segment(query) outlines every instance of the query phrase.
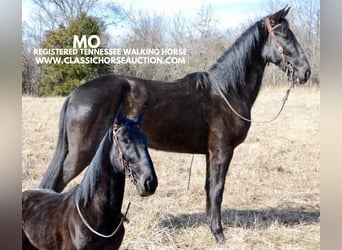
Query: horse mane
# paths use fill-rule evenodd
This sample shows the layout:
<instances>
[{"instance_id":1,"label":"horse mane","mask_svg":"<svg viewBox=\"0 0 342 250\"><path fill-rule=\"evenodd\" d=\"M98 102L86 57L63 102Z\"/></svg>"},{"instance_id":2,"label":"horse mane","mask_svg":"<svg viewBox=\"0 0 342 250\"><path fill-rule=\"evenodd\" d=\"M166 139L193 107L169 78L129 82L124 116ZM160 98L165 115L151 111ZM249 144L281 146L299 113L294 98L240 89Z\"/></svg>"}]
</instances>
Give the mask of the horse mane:
<instances>
[{"instance_id":1,"label":"horse mane","mask_svg":"<svg viewBox=\"0 0 342 250\"><path fill-rule=\"evenodd\" d=\"M199 90L207 90L211 88L211 82L209 78L209 73L207 72L192 72L194 73L187 74L185 77L175 80L174 83L178 84L181 86L187 86L192 89Z\"/></svg>"},{"instance_id":2,"label":"horse mane","mask_svg":"<svg viewBox=\"0 0 342 250\"><path fill-rule=\"evenodd\" d=\"M260 29L262 21L258 21L253 25L248 28L217 60L209 69L210 74L213 79L212 84L224 91L228 93L231 90L238 92L243 87L246 85L246 77L248 74L248 70L253 62L252 58L256 55L256 48L261 50L261 46L257 47L262 42L261 39Z\"/></svg>"},{"instance_id":3,"label":"horse mane","mask_svg":"<svg viewBox=\"0 0 342 250\"><path fill-rule=\"evenodd\" d=\"M92 198L98 186L99 182L99 178L101 170L104 164L111 164L109 157L111 147L110 146L113 142L112 137L113 139L113 128L112 126L105 135L99 145L95 155L92 160L89 166L81 183L77 186L76 199L78 203L82 201L85 206Z\"/></svg>"},{"instance_id":4,"label":"horse mane","mask_svg":"<svg viewBox=\"0 0 342 250\"><path fill-rule=\"evenodd\" d=\"M260 45L263 41L262 40L260 27L262 26L262 21L258 21L249 27L217 60L209 69L207 72L195 72L188 74L184 77L174 81L175 84L181 86L186 86L192 89L199 90L207 90L215 86L227 93L230 91L239 92L246 84L246 78L249 69L252 65L254 60L251 59L257 54L261 54L261 51L256 51L257 49L262 50Z\"/></svg>"}]
</instances>

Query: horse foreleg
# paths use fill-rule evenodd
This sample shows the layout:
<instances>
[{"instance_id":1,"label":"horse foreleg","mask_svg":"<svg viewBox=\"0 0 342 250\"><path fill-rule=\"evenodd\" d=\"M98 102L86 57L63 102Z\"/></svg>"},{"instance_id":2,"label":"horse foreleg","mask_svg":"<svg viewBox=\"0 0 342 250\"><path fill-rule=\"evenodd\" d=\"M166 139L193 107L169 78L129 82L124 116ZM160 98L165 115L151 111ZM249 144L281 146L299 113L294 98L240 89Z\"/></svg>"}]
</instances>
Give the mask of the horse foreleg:
<instances>
[{"instance_id":1,"label":"horse foreleg","mask_svg":"<svg viewBox=\"0 0 342 250\"><path fill-rule=\"evenodd\" d=\"M221 243L225 242L221 220L221 210L222 198L224 190L226 176L233 153L232 147L225 150L219 149L221 150L211 151L209 157L210 165L209 172L210 170L209 191L208 189L209 197L206 198L210 202L209 206L210 212L210 224L211 230L215 237L217 242ZM208 203L207 206L208 209Z\"/></svg>"}]
</instances>

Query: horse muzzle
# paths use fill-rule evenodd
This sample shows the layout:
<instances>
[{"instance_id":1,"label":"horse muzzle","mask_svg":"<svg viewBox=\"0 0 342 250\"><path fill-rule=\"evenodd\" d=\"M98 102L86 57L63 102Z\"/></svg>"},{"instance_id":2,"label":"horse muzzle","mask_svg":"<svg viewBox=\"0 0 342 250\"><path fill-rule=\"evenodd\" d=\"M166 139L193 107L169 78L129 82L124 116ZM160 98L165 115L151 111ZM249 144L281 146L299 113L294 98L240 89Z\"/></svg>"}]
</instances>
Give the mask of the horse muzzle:
<instances>
[{"instance_id":1,"label":"horse muzzle","mask_svg":"<svg viewBox=\"0 0 342 250\"><path fill-rule=\"evenodd\" d=\"M304 63L301 64L297 63L292 63L291 61L287 61L285 64L285 68L284 71L287 72L288 78L289 81L295 83L303 84L307 82L309 79L311 75L311 71L309 63L305 59Z\"/></svg>"},{"instance_id":2,"label":"horse muzzle","mask_svg":"<svg viewBox=\"0 0 342 250\"><path fill-rule=\"evenodd\" d=\"M158 184L157 178L155 176L151 175L147 176L143 175L138 181L137 179L136 187L139 195L142 196L148 196L154 194L155 190L156 191Z\"/></svg>"}]
</instances>

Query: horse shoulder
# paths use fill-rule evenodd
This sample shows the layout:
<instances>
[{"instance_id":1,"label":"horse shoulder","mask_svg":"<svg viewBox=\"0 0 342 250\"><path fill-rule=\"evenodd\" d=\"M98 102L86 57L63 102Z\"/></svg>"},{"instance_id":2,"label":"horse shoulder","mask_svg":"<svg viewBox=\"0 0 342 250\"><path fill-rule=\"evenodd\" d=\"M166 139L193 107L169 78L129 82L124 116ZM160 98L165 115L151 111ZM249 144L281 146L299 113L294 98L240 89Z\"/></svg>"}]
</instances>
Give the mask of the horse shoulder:
<instances>
[{"instance_id":1,"label":"horse shoulder","mask_svg":"<svg viewBox=\"0 0 342 250\"><path fill-rule=\"evenodd\" d=\"M225 145L229 146L234 148L240 144L244 141L248 133L251 123L243 120L235 115L223 101L221 97L212 95L212 107L210 115L210 133L209 137L212 142L208 142L213 146L215 145L219 148Z\"/></svg>"}]
</instances>

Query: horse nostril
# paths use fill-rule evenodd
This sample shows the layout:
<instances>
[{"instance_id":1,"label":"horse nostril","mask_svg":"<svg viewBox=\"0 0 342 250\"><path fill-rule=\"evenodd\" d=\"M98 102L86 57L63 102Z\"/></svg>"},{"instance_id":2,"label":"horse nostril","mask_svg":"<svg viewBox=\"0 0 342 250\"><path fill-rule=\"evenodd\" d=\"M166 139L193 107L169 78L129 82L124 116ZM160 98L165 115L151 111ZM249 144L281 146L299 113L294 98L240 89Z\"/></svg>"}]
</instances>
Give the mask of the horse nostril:
<instances>
[{"instance_id":1,"label":"horse nostril","mask_svg":"<svg viewBox=\"0 0 342 250\"><path fill-rule=\"evenodd\" d=\"M145 181L145 189L151 192L154 192L155 191L157 186L156 181L153 181L155 180L151 177L148 177Z\"/></svg>"},{"instance_id":2,"label":"horse nostril","mask_svg":"<svg viewBox=\"0 0 342 250\"><path fill-rule=\"evenodd\" d=\"M311 72L311 71L309 68L305 73L305 81L306 81L310 78Z\"/></svg>"}]
</instances>

